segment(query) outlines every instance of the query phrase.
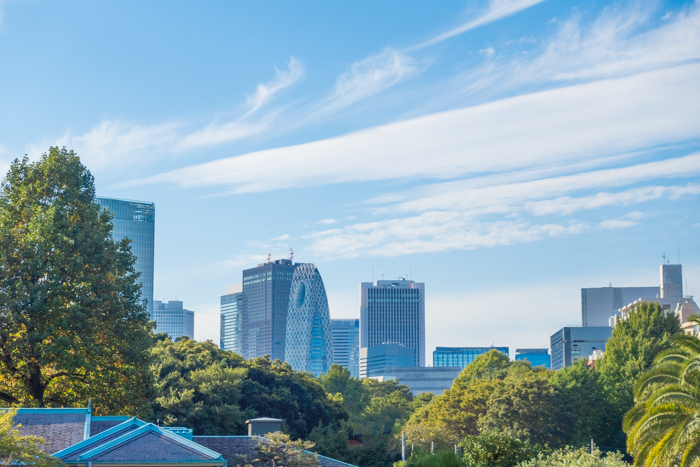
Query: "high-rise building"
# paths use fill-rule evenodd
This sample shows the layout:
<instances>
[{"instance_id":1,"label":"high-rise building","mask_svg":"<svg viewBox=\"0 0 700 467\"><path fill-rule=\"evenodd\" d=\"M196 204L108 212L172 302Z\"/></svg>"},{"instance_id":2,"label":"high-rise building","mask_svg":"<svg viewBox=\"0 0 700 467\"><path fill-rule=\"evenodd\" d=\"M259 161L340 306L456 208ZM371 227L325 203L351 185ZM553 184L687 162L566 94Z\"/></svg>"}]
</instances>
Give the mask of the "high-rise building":
<instances>
[{"instance_id":1,"label":"high-rise building","mask_svg":"<svg viewBox=\"0 0 700 467\"><path fill-rule=\"evenodd\" d=\"M374 283L360 283L360 349L366 349L367 353L371 348L386 344L399 345L412 350L414 354L415 366L425 366L425 289L424 284L401 278L397 280L381 280Z\"/></svg>"},{"instance_id":2,"label":"high-rise building","mask_svg":"<svg viewBox=\"0 0 700 467\"><path fill-rule=\"evenodd\" d=\"M242 323L244 302L242 288L242 283L227 286L226 295L221 296L220 307L220 348L232 351L242 355L243 348L242 335Z\"/></svg>"},{"instance_id":3,"label":"high-rise building","mask_svg":"<svg viewBox=\"0 0 700 467\"><path fill-rule=\"evenodd\" d=\"M551 362L549 353L549 349L545 348L546 349L516 349L516 353L515 358L516 361L522 360L530 362L532 367L543 366L550 370Z\"/></svg>"},{"instance_id":4,"label":"high-rise building","mask_svg":"<svg viewBox=\"0 0 700 467\"><path fill-rule=\"evenodd\" d=\"M660 280L661 284L660 293L660 298L675 298L679 299L683 298L682 273L682 266L679 264L662 264L660 268Z\"/></svg>"},{"instance_id":5,"label":"high-rise building","mask_svg":"<svg viewBox=\"0 0 700 467\"><path fill-rule=\"evenodd\" d=\"M317 268L311 263L298 265L293 273L288 302L288 310L286 324L286 343L284 351L285 358L294 370L312 373L317 376L327 372L333 361L333 348L330 315L326 293L322 278Z\"/></svg>"},{"instance_id":6,"label":"high-rise building","mask_svg":"<svg viewBox=\"0 0 700 467\"><path fill-rule=\"evenodd\" d=\"M383 381L396 379L400 384L408 386L414 396L428 392L438 395L442 395L446 389L450 389L454 381L463 369L459 367L410 367L408 368L392 368L382 375L375 373L371 378L377 379Z\"/></svg>"},{"instance_id":7,"label":"high-rise building","mask_svg":"<svg viewBox=\"0 0 700 467\"><path fill-rule=\"evenodd\" d=\"M478 357L492 350L495 350L509 356L509 347L437 347L433 354L433 367L459 367L464 368Z\"/></svg>"},{"instance_id":8,"label":"high-rise building","mask_svg":"<svg viewBox=\"0 0 700 467\"><path fill-rule=\"evenodd\" d=\"M660 287L604 287L600 288L581 288L582 317L582 327L589 327L608 326L610 317L616 313L616 311L631 302L640 298L657 298L660 292Z\"/></svg>"},{"instance_id":9,"label":"high-rise building","mask_svg":"<svg viewBox=\"0 0 700 467\"><path fill-rule=\"evenodd\" d=\"M359 319L332 319L331 321L333 348L333 363L342 365L350 371L351 375L358 379L359 375Z\"/></svg>"},{"instance_id":10,"label":"high-rise building","mask_svg":"<svg viewBox=\"0 0 700 467\"><path fill-rule=\"evenodd\" d=\"M417 367L415 360L415 350L404 346L400 344L382 344L377 346L360 348L359 369L360 378L384 376L391 374L394 368L406 368Z\"/></svg>"},{"instance_id":11,"label":"high-rise building","mask_svg":"<svg viewBox=\"0 0 700 467\"><path fill-rule=\"evenodd\" d=\"M294 270L300 265L286 259L281 259L260 264L256 267L243 271L243 283L242 290L244 301L241 326L242 354L247 359L270 355L272 359L285 360L285 348L287 325L287 318L290 290Z\"/></svg>"},{"instance_id":12,"label":"high-rise building","mask_svg":"<svg viewBox=\"0 0 700 467\"><path fill-rule=\"evenodd\" d=\"M155 332L160 333L166 332L173 341L179 337L186 336L192 340L194 337L194 312L183 308L183 301L172 301L167 302L157 301L154 302L153 317L157 324Z\"/></svg>"},{"instance_id":13,"label":"high-rise building","mask_svg":"<svg viewBox=\"0 0 700 467\"><path fill-rule=\"evenodd\" d=\"M594 327L564 327L551 336L551 369L558 370L565 367L569 367L577 361L583 359L587 361L595 350L605 351L606 342L611 336L612 332L612 328L608 326Z\"/></svg>"},{"instance_id":14,"label":"high-rise building","mask_svg":"<svg viewBox=\"0 0 700 467\"><path fill-rule=\"evenodd\" d=\"M141 274L138 280L142 286L142 296L147 302L147 310L151 316L153 312L154 256L154 241L155 207L154 203L126 200L113 198L97 197L96 200L103 208L107 208L113 215L113 239L119 241L126 237L130 239L132 251L136 258L134 269Z\"/></svg>"}]
</instances>

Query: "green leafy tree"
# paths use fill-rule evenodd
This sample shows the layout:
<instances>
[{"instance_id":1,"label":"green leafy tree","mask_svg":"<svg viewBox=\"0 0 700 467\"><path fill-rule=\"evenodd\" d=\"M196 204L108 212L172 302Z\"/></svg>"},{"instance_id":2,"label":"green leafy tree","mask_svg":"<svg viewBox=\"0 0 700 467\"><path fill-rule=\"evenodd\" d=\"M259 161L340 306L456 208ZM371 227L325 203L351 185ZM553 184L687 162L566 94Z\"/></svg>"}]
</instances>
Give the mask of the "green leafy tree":
<instances>
[{"instance_id":1,"label":"green leafy tree","mask_svg":"<svg viewBox=\"0 0 700 467\"><path fill-rule=\"evenodd\" d=\"M662 352L656 358L653 367L642 375L635 384L634 393L637 405L626 414L623 427L628 435L628 448L635 458L635 465L665 465L696 466L700 464L700 366L700 340L690 335L679 334L674 336L673 340L675 347ZM698 317L693 316L691 320L700 324Z\"/></svg>"},{"instance_id":2,"label":"green leafy tree","mask_svg":"<svg viewBox=\"0 0 700 467\"><path fill-rule=\"evenodd\" d=\"M0 400L9 405L35 406L84 404L90 396L97 413L122 413L141 414L147 406L150 383L147 355L152 342L149 320L134 267L135 260L127 239L116 243L112 238L111 216L96 203L93 177L72 151L53 147L36 162L31 163L27 157L13 162L1 186L0 199Z\"/></svg>"},{"instance_id":3,"label":"green leafy tree","mask_svg":"<svg viewBox=\"0 0 700 467\"><path fill-rule=\"evenodd\" d=\"M519 463L536 457L541 450L527 441L522 441L511 433L506 431L486 431L474 436L468 436L460 445L463 455L463 459L465 467L514 467Z\"/></svg>"},{"instance_id":4,"label":"green leafy tree","mask_svg":"<svg viewBox=\"0 0 700 467\"><path fill-rule=\"evenodd\" d=\"M578 449L565 448L549 453L542 453L535 459L520 463L517 467L627 467L630 465L622 460L622 455L618 453L609 453L604 457L600 450L594 449L591 454L589 450L581 448Z\"/></svg>"},{"instance_id":5,"label":"green leafy tree","mask_svg":"<svg viewBox=\"0 0 700 467\"><path fill-rule=\"evenodd\" d=\"M242 431L246 415L240 408L242 380L248 375L241 356L220 349L210 343L201 344L186 338L173 343L169 340L160 341L153 349L152 353L156 395L153 401L154 418L163 420L166 425L192 427L198 434L217 435L228 435Z\"/></svg>"},{"instance_id":6,"label":"green leafy tree","mask_svg":"<svg viewBox=\"0 0 700 467\"><path fill-rule=\"evenodd\" d=\"M253 448L255 454L246 459L245 463L246 467L295 467L320 466L317 456L309 451L314 445L314 443L300 440L292 441L289 436L279 432L268 434L257 446Z\"/></svg>"},{"instance_id":7,"label":"green leafy tree","mask_svg":"<svg viewBox=\"0 0 700 467\"><path fill-rule=\"evenodd\" d=\"M343 406L349 414L360 414L369 403L371 396L370 391L363 387L362 381L353 377L348 369L338 364L334 364L325 375L319 376L319 381L321 385L327 393L332 395L341 394Z\"/></svg>"},{"instance_id":8,"label":"green leafy tree","mask_svg":"<svg viewBox=\"0 0 700 467\"><path fill-rule=\"evenodd\" d=\"M550 383L548 370L532 370L528 367L520 368L513 366L507 376L497 390L492 393L487 403L488 409L485 416L480 420L479 425L482 430L495 430L512 432L517 438L529 440L536 444L553 446L554 447L566 444L569 434L568 430L574 422L573 416L565 410L564 399L558 389Z\"/></svg>"},{"instance_id":9,"label":"green leafy tree","mask_svg":"<svg viewBox=\"0 0 700 467\"><path fill-rule=\"evenodd\" d=\"M394 467L463 467L464 465L461 458L451 450L443 449L435 452L433 455L421 450L405 461L395 462Z\"/></svg>"},{"instance_id":10,"label":"green leafy tree","mask_svg":"<svg viewBox=\"0 0 700 467\"><path fill-rule=\"evenodd\" d=\"M560 392L562 399L562 410L571 417L572 425L566 427L567 436L565 442L571 446L580 447L589 445L591 438L604 445L604 440L610 439L609 413L611 409L610 404L599 374L586 364L587 362L581 360L572 366L551 373L550 382Z\"/></svg>"},{"instance_id":11,"label":"green leafy tree","mask_svg":"<svg viewBox=\"0 0 700 467\"><path fill-rule=\"evenodd\" d=\"M596 362L595 369L600 376L610 402L609 413L610 433L607 440L600 440L598 444L610 446L623 450L626 448L625 436L622 430L622 420L626 412L634 406L633 389L635 382L645 370L649 369L656 355L661 351L670 347L671 337L681 331L679 321L673 313L665 314L661 306L655 302L643 302L630 312L628 319L617 322L611 337L606 344L605 356Z\"/></svg>"},{"instance_id":12,"label":"green leafy tree","mask_svg":"<svg viewBox=\"0 0 700 467\"><path fill-rule=\"evenodd\" d=\"M20 465L28 467L57 467L63 465L59 459L44 452L41 447L44 443L43 439L31 436L22 436L19 431L13 425L13 419L17 411L9 410L11 411L0 412L0 466L7 467Z\"/></svg>"}]
</instances>

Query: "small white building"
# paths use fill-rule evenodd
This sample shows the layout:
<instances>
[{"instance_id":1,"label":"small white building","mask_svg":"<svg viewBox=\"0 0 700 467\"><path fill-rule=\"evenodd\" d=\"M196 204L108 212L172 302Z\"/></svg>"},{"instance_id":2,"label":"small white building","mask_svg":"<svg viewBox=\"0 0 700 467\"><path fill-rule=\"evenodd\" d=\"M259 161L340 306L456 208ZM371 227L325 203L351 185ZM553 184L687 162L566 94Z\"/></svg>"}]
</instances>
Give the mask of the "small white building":
<instances>
[{"instance_id":1,"label":"small white building","mask_svg":"<svg viewBox=\"0 0 700 467\"><path fill-rule=\"evenodd\" d=\"M192 340L194 337L194 312L183 308L183 301L177 301L163 302L155 300L154 303L152 318L156 323L155 333L167 333L172 341L182 336L186 336Z\"/></svg>"}]
</instances>

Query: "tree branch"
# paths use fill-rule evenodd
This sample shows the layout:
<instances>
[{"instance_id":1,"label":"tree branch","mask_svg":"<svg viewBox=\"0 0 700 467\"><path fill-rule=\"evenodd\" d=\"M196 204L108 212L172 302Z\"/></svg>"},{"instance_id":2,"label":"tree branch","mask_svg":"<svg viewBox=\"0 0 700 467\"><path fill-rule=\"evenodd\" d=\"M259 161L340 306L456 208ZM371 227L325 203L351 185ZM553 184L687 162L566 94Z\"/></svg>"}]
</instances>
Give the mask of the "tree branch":
<instances>
[{"instance_id":1,"label":"tree branch","mask_svg":"<svg viewBox=\"0 0 700 467\"><path fill-rule=\"evenodd\" d=\"M8 394L6 394L2 392L0 392L0 400L12 404L17 403L20 401L19 400Z\"/></svg>"}]
</instances>

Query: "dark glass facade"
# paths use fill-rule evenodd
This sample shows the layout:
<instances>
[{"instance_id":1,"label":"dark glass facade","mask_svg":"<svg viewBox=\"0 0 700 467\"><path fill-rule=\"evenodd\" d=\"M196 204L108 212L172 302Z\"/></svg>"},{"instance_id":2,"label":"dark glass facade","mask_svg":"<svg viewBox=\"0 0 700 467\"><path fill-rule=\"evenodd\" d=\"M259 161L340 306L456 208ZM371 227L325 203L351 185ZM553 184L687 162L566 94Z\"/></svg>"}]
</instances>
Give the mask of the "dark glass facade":
<instances>
[{"instance_id":1,"label":"dark glass facade","mask_svg":"<svg viewBox=\"0 0 700 467\"><path fill-rule=\"evenodd\" d=\"M104 208L108 209L114 216L112 221L114 226L113 233L113 238L118 241L126 237L130 239L132 251L136 257L135 268L140 274L139 281L142 285L142 297L147 300L147 310L151 316L153 312L154 264L154 243L155 209L154 203L111 198L97 197L96 201Z\"/></svg>"},{"instance_id":2,"label":"dark glass facade","mask_svg":"<svg viewBox=\"0 0 700 467\"><path fill-rule=\"evenodd\" d=\"M460 367L464 368L482 354L486 353L491 350L495 350L500 352L509 357L509 347L469 347L465 348L449 347L437 347L433 354L433 367Z\"/></svg>"},{"instance_id":3,"label":"dark glass facade","mask_svg":"<svg viewBox=\"0 0 700 467\"><path fill-rule=\"evenodd\" d=\"M243 310L241 324L242 354L246 359L269 355L274 359L285 360L285 347L287 323L287 311L290 290L294 271L299 264L293 264L291 260L277 260L273 262L261 264L257 267L243 271L243 282L242 291L245 303Z\"/></svg>"},{"instance_id":4,"label":"dark glass facade","mask_svg":"<svg viewBox=\"0 0 700 467\"><path fill-rule=\"evenodd\" d=\"M612 328L606 326L602 327L565 327L553 334L550 339L551 359L551 370L557 370L570 366L578 360L583 359L587 360L594 350L605 350L605 346L612 333Z\"/></svg>"}]
</instances>

